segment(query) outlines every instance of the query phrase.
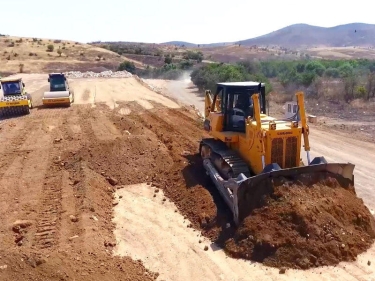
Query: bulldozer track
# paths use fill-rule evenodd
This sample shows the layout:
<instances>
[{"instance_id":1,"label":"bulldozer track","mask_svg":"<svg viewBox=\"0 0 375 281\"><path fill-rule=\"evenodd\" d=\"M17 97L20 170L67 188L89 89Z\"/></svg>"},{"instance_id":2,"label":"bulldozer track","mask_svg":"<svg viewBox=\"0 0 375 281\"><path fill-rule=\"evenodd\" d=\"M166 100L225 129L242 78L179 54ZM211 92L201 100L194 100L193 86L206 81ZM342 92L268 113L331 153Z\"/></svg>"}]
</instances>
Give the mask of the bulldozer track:
<instances>
[{"instance_id":1,"label":"bulldozer track","mask_svg":"<svg viewBox=\"0 0 375 281\"><path fill-rule=\"evenodd\" d=\"M37 227L37 231L35 235L36 245L40 248L48 248L54 245L55 238L57 230L58 218L58 208L60 205L56 201L62 198L57 196L62 192L56 189L51 189L48 191L48 187L44 189L44 192L49 194L44 196L43 202L46 204L41 213L42 218L39 221Z\"/></svg>"},{"instance_id":2,"label":"bulldozer track","mask_svg":"<svg viewBox=\"0 0 375 281\"><path fill-rule=\"evenodd\" d=\"M61 151L61 147L54 147L49 156L48 164L49 163L42 189L42 197L40 201L39 213L38 213L36 221L36 231L34 235L34 244L37 248L42 249L50 248L56 245L58 240L60 224L61 224L62 202L62 178L60 158ZM58 129L61 130L61 124Z\"/></svg>"},{"instance_id":3,"label":"bulldozer track","mask_svg":"<svg viewBox=\"0 0 375 281\"><path fill-rule=\"evenodd\" d=\"M20 128L16 135L9 141L11 142L5 142L7 143L5 148L4 149L4 153L2 153L2 158L0 161L0 179L2 178L7 169L1 168L4 167L9 167L16 157L24 155L29 150L21 150L21 149L23 145L26 141L30 132L31 132L33 128L33 124L29 126L25 126L24 128Z\"/></svg>"},{"instance_id":4,"label":"bulldozer track","mask_svg":"<svg viewBox=\"0 0 375 281\"><path fill-rule=\"evenodd\" d=\"M203 138L200 145L200 150L203 145L210 147L211 151L215 153L225 161L231 168L233 173L233 177L237 177L239 174L243 173L245 176L250 177L251 175L248 166L242 159L235 151L229 149L224 143L219 140L215 140L214 138Z\"/></svg>"},{"instance_id":5,"label":"bulldozer track","mask_svg":"<svg viewBox=\"0 0 375 281\"><path fill-rule=\"evenodd\" d=\"M62 188L61 186L62 180L61 175L53 175L46 179L43 186L42 193L41 205L37 221L35 237L34 243L37 247L42 249L47 248L54 246L57 236L59 228L61 213ZM51 173L51 167L48 172Z\"/></svg>"}]
</instances>

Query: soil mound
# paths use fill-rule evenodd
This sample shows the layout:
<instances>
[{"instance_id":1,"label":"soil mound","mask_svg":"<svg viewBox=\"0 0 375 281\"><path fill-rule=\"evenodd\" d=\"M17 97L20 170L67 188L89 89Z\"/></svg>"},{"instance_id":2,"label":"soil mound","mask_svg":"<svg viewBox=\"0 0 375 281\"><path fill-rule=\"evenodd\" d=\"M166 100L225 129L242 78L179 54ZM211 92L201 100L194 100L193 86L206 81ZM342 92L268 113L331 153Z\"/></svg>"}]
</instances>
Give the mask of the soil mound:
<instances>
[{"instance_id":1,"label":"soil mound","mask_svg":"<svg viewBox=\"0 0 375 281\"><path fill-rule=\"evenodd\" d=\"M261 198L262 206L253 209L250 215L246 217L235 233L233 237L226 241L225 246L226 251L235 257L254 260L270 266L306 269L312 267L337 264L341 261L354 261L357 255L367 250L375 237L375 220L361 199L357 197L354 188L350 185L345 187L341 179L330 174L325 180L312 182L311 179L302 178L296 183L285 181L274 182L273 192Z\"/></svg>"}]
</instances>

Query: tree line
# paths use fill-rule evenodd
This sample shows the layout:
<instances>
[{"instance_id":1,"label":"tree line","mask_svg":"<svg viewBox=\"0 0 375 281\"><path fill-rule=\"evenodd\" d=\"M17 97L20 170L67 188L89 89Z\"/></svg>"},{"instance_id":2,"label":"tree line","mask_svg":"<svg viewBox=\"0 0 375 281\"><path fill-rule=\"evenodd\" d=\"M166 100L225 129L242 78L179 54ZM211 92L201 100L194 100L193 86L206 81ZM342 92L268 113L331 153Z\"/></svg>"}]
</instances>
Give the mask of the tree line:
<instances>
[{"instance_id":1,"label":"tree line","mask_svg":"<svg viewBox=\"0 0 375 281\"><path fill-rule=\"evenodd\" d=\"M285 61L268 61L252 62L248 61L231 64L217 63L207 64L196 69L191 74L192 81L200 90L209 89L213 90L217 82L247 81L252 80L266 83L266 93L268 93L273 89L269 79L276 79L285 87L292 85L299 87L310 87L318 80L325 78L332 80L337 80L343 84L345 92L344 98L347 101L357 97L368 99L375 96L375 61L365 59L347 60L322 60L317 59L313 60Z\"/></svg>"}]
</instances>

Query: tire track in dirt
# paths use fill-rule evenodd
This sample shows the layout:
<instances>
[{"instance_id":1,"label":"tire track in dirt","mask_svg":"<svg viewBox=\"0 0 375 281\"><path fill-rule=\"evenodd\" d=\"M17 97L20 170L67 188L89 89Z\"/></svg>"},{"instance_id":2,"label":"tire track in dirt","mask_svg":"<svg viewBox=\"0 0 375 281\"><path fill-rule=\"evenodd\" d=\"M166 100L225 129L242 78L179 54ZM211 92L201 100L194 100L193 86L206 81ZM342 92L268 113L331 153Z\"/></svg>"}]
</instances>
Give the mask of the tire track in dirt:
<instances>
[{"instance_id":1,"label":"tire track in dirt","mask_svg":"<svg viewBox=\"0 0 375 281\"><path fill-rule=\"evenodd\" d=\"M3 144L0 148L0 153L2 156L0 160L0 179L2 179L5 172L15 159L16 157L24 155L28 151L20 151L21 147L27 139L29 135L32 131L34 129L31 122L29 120L31 119L25 119L20 122L14 123L16 122L11 122L7 124L8 129L0 135Z\"/></svg>"},{"instance_id":2,"label":"tire track in dirt","mask_svg":"<svg viewBox=\"0 0 375 281\"><path fill-rule=\"evenodd\" d=\"M0 206L1 217L4 218L3 222L8 226L18 220L23 220L27 219L34 222L38 203L38 197L42 188L42 182L45 174L50 145L50 131L44 119L36 121L29 116L18 123L19 130L14 132L8 131L5 137L9 139L10 147L13 152L2 154L2 163L8 168L2 170L0 183L3 192ZM26 232L20 231L16 233L15 242L19 245L27 245L32 239L32 234L34 231L34 225ZM51 119L50 122L55 123Z\"/></svg>"},{"instance_id":3,"label":"tire track in dirt","mask_svg":"<svg viewBox=\"0 0 375 281\"><path fill-rule=\"evenodd\" d=\"M60 110L49 109L44 116L44 120L55 120L53 126L54 130L50 133L53 139L53 143L47 160L48 168L43 183L42 191L39 206L39 210L33 244L39 249L51 248L58 245L57 241L61 224L62 202L62 185L63 181L61 172L62 166L60 159L63 139L61 137L61 127L66 113L61 115Z\"/></svg>"},{"instance_id":4,"label":"tire track in dirt","mask_svg":"<svg viewBox=\"0 0 375 281\"><path fill-rule=\"evenodd\" d=\"M100 113L96 115L95 115L90 119L90 123L93 131L97 139L101 141L112 140L116 138L121 136L121 133L105 115L104 113Z\"/></svg>"},{"instance_id":5,"label":"tire track in dirt","mask_svg":"<svg viewBox=\"0 0 375 281\"><path fill-rule=\"evenodd\" d=\"M82 209L84 197L85 197L86 189L84 182L84 174L81 162L71 162L68 164L63 162L65 170L62 171L62 186L63 190L62 197L62 207L64 214L61 219L61 235L60 240L61 244L66 244L68 241L76 243L82 243L82 234L84 230L85 222L82 221ZM63 134L68 143L67 151L73 156L80 148L80 144L85 143L88 136L85 135L80 125L85 122L80 116L74 114L66 117L63 122L62 131Z\"/></svg>"}]
</instances>

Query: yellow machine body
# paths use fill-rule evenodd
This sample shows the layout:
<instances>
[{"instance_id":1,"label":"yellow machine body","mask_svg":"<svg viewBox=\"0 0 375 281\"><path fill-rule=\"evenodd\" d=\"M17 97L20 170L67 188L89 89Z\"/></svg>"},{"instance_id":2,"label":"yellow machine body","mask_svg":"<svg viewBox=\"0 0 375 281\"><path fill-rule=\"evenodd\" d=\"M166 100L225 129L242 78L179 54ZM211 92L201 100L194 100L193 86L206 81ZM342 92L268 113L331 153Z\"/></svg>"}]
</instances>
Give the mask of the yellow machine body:
<instances>
[{"instance_id":1,"label":"yellow machine body","mask_svg":"<svg viewBox=\"0 0 375 281\"><path fill-rule=\"evenodd\" d=\"M218 83L216 92L213 96L208 89L205 94L205 112L204 129L212 136L201 140L199 151L206 171L223 197L232 210L235 222L238 223L250 213L253 192L265 192L266 182L275 177L295 178L300 175L324 173L333 173L354 184L354 165L350 163L329 163L322 157L316 157L310 162L309 128L306 118L303 92L296 92L298 109L294 116L280 120L266 113L266 106L265 85L257 82L230 82L226 83ZM302 146L307 154L307 164L303 163L300 155Z\"/></svg>"},{"instance_id":2,"label":"yellow machine body","mask_svg":"<svg viewBox=\"0 0 375 281\"><path fill-rule=\"evenodd\" d=\"M23 83L22 78L4 78L0 80L0 87L2 90L2 96L0 99L0 115L4 117L12 117L12 116L28 114L30 113L30 109L33 108L33 103L31 95L27 93L25 88L25 84Z\"/></svg>"}]
</instances>

